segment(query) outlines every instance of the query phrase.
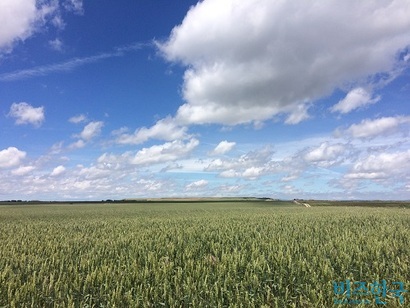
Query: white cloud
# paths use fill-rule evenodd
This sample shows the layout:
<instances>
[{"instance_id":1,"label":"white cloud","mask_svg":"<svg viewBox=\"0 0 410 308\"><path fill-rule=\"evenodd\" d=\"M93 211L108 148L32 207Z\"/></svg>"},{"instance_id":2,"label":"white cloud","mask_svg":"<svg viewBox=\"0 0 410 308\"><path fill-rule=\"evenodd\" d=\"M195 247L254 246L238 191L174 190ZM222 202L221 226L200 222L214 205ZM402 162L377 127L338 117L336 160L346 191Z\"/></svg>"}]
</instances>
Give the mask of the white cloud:
<instances>
[{"instance_id":1,"label":"white cloud","mask_svg":"<svg viewBox=\"0 0 410 308\"><path fill-rule=\"evenodd\" d=\"M0 53L9 53L17 42L25 40L36 33L40 31L49 24L61 30L66 26L62 18L62 12L65 10L76 14L80 14L84 13L82 0L65 0L60 2L55 0L2 0L0 3L0 19L2 22L0 29ZM57 50L61 50L62 44L61 40L57 39L53 41L49 41L50 46Z\"/></svg>"},{"instance_id":2,"label":"white cloud","mask_svg":"<svg viewBox=\"0 0 410 308\"><path fill-rule=\"evenodd\" d=\"M393 180L395 176L400 175L406 175L410 174L410 150L398 152L374 154L363 158L356 162L353 166L351 171L344 176L344 178L349 179L382 179Z\"/></svg>"},{"instance_id":3,"label":"white cloud","mask_svg":"<svg viewBox=\"0 0 410 308\"><path fill-rule=\"evenodd\" d=\"M286 124L295 124L307 118L309 105L316 100L331 93L338 87L349 85L353 87L365 78L373 79L380 73L390 74L401 65L396 57L397 52L407 47L410 40L410 7L406 1L363 1L347 0L313 1L227 0L205 0L190 9L181 25L174 28L168 40L158 46L168 61L180 62L188 67L184 76L183 96L186 102L179 109L176 116L179 123L188 124L218 123L228 125L263 121L279 114L287 114ZM338 107L347 110L365 104L365 99L354 101L348 99Z\"/></svg>"},{"instance_id":4,"label":"white cloud","mask_svg":"<svg viewBox=\"0 0 410 308\"><path fill-rule=\"evenodd\" d=\"M61 11L58 1L50 0L39 1L33 0L2 0L0 3L0 20L2 21L2 25L0 29L0 53L7 53L11 51L16 43L20 41L23 41L42 29L51 20L51 24L62 29L64 23L61 18ZM79 1L71 1L74 2L81 2Z\"/></svg>"},{"instance_id":5,"label":"white cloud","mask_svg":"<svg viewBox=\"0 0 410 308\"><path fill-rule=\"evenodd\" d=\"M344 155L346 151L346 146L342 144L335 144L331 145L327 142L324 142L318 147L311 149L305 154L304 158L307 162L311 163L316 164L321 167L328 167L340 162L344 159Z\"/></svg>"},{"instance_id":6,"label":"white cloud","mask_svg":"<svg viewBox=\"0 0 410 308\"><path fill-rule=\"evenodd\" d=\"M102 165L106 168L111 169L120 169L129 168L129 164L133 156L131 152L125 152L125 153L118 155L106 153L102 154L97 160L98 164Z\"/></svg>"},{"instance_id":7,"label":"white cloud","mask_svg":"<svg viewBox=\"0 0 410 308\"><path fill-rule=\"evenodd\" d=\"M211 153L211 155L221 155L225 154L233 149L233 147L237 144L234 142L228 142L227 140L223 140L225 141L222 141L215 147Z\"/></svg>"},{"instance_id":8,"label":"white cloud","mask_svg":"<svg viewBox=\"0 0 410 308\"><path fill-rule=\"evenodd\" d=\"M188 190L196 190L203 189L208 185L208 181L203 179L201 180L195 181L186 185L185 189Z\"/></svg>"},{"instance_id":9,"label":"white cloud","mask_svg":"<svg viewBox=\"0 0 410 308\"><path fill-rule=\"evenodd\" d=\"M82 168L78 174L83 177L87 180L92 180L104 178L108 177L110 175L111 171L109 168L105 168L108 166L106 165L102 165L104 166L94 166L87 168Z\"/></svg>"},{"instance_id":10,"label":"white cloud","mask_svg":"<svg viewBox=\"0 0 410 308\"><path fill-rule=\"evenodd\" d=\"M51 40L48 42L50 47L54 50L57 51L62 51L64 43L63 45L63 43L59 38L55 38L57 39Z\"/></svg>"},{"instance_id":11,"label":"white cloud","mask_svg":"<svg viewBox=\"0 0 410 308\"><path fill-rule=\"evenodd\" d=\"M199 145L199 141L196 139L191 139L185 143L179 140L165 143L161 145L155 145L148 148L144 148L137 152L131 161L132 164L141 165L146 165L159 163L173 161L183 158Z\"/></svg>"},{"instance_id":12,"label":"white cloud","mask_svg":"<svg viewBox=\"0 0 410 308\"><path fill-rule=\"evenodd\" d=\"M336 132L337 135L346 135L350 136L354 138L374 138L379 136L383 136L394 133L398 132L401 126L410 123L410 117L406 116L398 116L396 117L384 117L373 120L369 119L364 119L358 124L354 124L352 125L344 131L341 132L339 131Z\"/></svg>"},{"instance_id":13,"label":"white cloud","mask_svg":"<svg viewBox=\"0 0 410 308\"><path fill-rule=\"evenodd\" d=\"M230 178L241 177L241 173L233 169L227 169L229 170L225 170L219 173L219 176L225 178Z\"/></svg>"},{"instance_id":14,"label":"white cloud","mask_svg":"<svg viewBox=\"0 0 410 308\"><path fill-rule=\"evenodd\" d=\"M0 151L0 168L5 168L14 167L20 164L21 160L25 158L26 156L26 152L18 150L16 147L10 147L8 148Z\"/></svg>"},{"instance_id":15,"label":"white cloud","mask_svg":"<svg viewBox=\"0 0 410 308\"><path fill-rule=\"evenodd\" d=\"M35 167L33 166L21 166L11 171L11 174L19 176L25 175L29 173L35 169Z\"/></svg>"},{"instance_id":16,"label":"white cloud","mask_svg":"<svg viewBox=\"0 0 410 308\"><path fill-rule=\"evenodd\" d=\"M157 139L161 140L170 141L179 139L186 138L186 132L187 128L179 125L176 122L173 118L168 117L158 121L155 125L151 126L150 128L144 127L137 129L133 134L123 133L125 134L120 134L116 140L117 143L122 144L139 144L144 142L150 139Z\"/></svg>"},{"instance_id":17,"label":"white cloud","mask_svg":"<svg viewBox=\"0 0 410 308\"><path fill-rule=\"evenodd\" d=\"M203 169L206 171L220 171L219 176L226 178L231 178L238 177L251 179L255 179L273 170L272 165L273 161L272 160L273 151L268 147L257 150L251 151L238 157L219 159L221 158L214 159Z\"/></svg>"},{"instance_id":18,"label":"white cloud","mask_svg":"<svg viewBox=\"0 0 410 308\"><path fill-rule=\"evenodd\" d=\"M264 171L264 168L260 167L249 167L251 168L247 168L242 174L242 176L246 178L255 179L262 175Z\"/></svg>"},{"instance_id":19,"label":"white cloud","mask_svg":"<svg viewBox=\"0 0 410 308\"><path fill-rule=\"evenodd\" d=\"M372 94L362 87L359 87L352 90L347 94L345 98L341 100L330 109L333 112L339 112L343 114L349 113L351 111L361 107L376 103L380 100L380 96L372 98Z\"/></svg>"},{"instance_id":20,"label":"white cloud","mask_svg":"<svg viewBox=\"0 0 410 308\"><path fill-rule=\"evenodd\" d=\"M72 143L68 146L68 149L74 150L75 149L83 148L89 142L94 138L100 135L103 125L104 127L104 122L100 121L95 121L88 123L83 129L80 134L73 136L80 138L80 139ZM79 115L69 119L70 122L74 123L78 123L82 122L86 120L85 116L81 115Z\"/></svg>"},{"instance_id":21,"label":"white cloud","mask_svg":"<svg viewBox=\"0 0 410 308\"><path fill-rule=\"evenodd\" d=\"M88 141L99 135L104 124L102 121L94 121L96 122L91 122L86 125L83 130L80 134L79 137L86 141Z\"/></svg>"},{"instance_id":22,"label":"white cloud","mask_svg":"<svg viewBox=\"0 0 410 308\"><path fill-rule=\"evenodd\" d=\"M58 176L62 174L66 171L66 168L64 166L60 165L56 167L55 167L51 173L50 175L53 176Z\"/></svg>"},{"instance_id":23,"label":"white cloud","mask_svg":"<svg viewBox=\"0 0 410 308\"><path fill-rule=\"evenodd\" d=\"M69 119L68 121L75 124L81 123L87 121L87 117L83 114L79 114L79 115L74 116L70 118Z\"/></svg>"},{"instance_id":24,"label":"white cloud","mask_svg":"<svg viewBox=\"0 0 410 308\"><path fill-rule=\"evenodd\" d=\"M20 125L25 124L31 124L35 126L40 126L45 118L44 111L44 107L38 107L36 108L24 102L18 103L13 103L10 108L9 114L8 115L16 119L16 124Z\"/></svg>"},{"instance_id":25,"label":"white cloud","mask_svg":"<svg viewBox=\"0 0 410 308\"><path fill-rule=\"evenodd\" d=\"M79 149L85 147L86 144L83 139L82 141L81 139L74 142L72 143L67 147L72 150L77 149Z\"/></svg>"}]
</instances>

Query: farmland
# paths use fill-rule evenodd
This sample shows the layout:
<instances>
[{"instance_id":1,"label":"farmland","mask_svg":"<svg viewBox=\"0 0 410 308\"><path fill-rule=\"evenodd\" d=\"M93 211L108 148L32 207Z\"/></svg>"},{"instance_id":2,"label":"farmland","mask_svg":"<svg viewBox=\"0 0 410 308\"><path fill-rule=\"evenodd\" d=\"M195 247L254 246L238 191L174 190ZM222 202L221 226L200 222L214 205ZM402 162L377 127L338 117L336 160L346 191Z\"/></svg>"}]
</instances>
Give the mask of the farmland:
<instances>
[{"instance_id":1,"label":"farmland","mask_svg":"<svg viewBox=\"0 0 410 308\"><path fill-rule=\"evenodd\" d=\"M362 281L370 283L374 281L403 282L408 291L410 280L410 211L405 207L335 206L314 206L307 208L285 201L252 201L240 202L231 200L224 202L157 202L81 204L9 204L0 206L0 307L331 307L340 296L334 294L333 281ZM399 298L387 293L384 307L400 307ZM365 307L376 306L373 295L365 298L372 302ZM408 293L404 293L404 307L410 301Z\"/></svg>"}]
</instances>

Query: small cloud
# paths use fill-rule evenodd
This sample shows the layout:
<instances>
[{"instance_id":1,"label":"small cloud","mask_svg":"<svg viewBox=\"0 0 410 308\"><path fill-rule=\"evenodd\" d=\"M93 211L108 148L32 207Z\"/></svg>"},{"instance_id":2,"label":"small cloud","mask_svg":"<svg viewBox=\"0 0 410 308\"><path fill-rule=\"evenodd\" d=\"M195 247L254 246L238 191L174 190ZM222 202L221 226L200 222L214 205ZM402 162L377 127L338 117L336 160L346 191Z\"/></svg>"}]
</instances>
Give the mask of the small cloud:
<instances>
[{"instance_id":1,"label":"small cloud","mask_svg":"<svg viewBox=\"0 0 410 308\"><path fill-rule=\"evenodd\" d=\"M27 124L31 124L37 127L41 125L45 118L44 111L44 106L36 108L24 102L19 103L14 103L12 104L8 115L16 119L16 124L19 125Z\"/></svg>"},{"instance_id":2,"label":"small cloud","mask_svg":"<svg viewBox=\"0 0 410 308\"><path fill-rule=\"evenodd\" d=\"M250 167L245 170L242 175L244 178L255 179L262 175L264 170L262 167Z\"/></svg>"},{"instance_id":3,"label":"small cloud","mask_svg":"<svg viewBox=\"0 0 410 308\"><path fill-rule=\"evenodd\" d=\"M339 112L343 114L349 113L353 110L378 102L380 100L380 96L372 97L372 94L364 88L359 87L352 90L347 94L345 98L341 100L331 108L331 112Z\"/></svg>"},{"instance_id":4,"label":"small cloud","mask_svg":"<svg viewBox=\"0 0 410 308\"><path fill-rule=\"evenodd\" d=\"M84 140L81 140L81 139L69 145L68 148L72 150L82 148L86 145L85 144Z\"/></svg>"},{"instance_id":5,"label":"small cloud","mask_svg":"<svg viewBox=\"0 0 410 308\"><path fill-rule=\"evenodd\" d=\"M185 143L179 140L174 141L165 143L161 145L155 145L149 148L144 148L137 152L133 159L131 161L132 164L141 165L145 165L161 163L174 161L180 159L184 157L190 153L199 145L199 141L196 139L192 139Z\"/></svg>"},{"instance_id":6,"label":"small cloud","mask_svg":"<svg viewBox=\"0 0 410 308\"><path fill-rule=\"evenodd\" d=\"M96 122L91 122L85 126L83 130L80 134L79 137L80 137L84 140L88 141L99 135L104 124L102 121L94 121Z\"/></svg>"},{"instance_id":7,"label":"small cloud","mask_svg":"<svg viewBox=\"0 0 410 308\"><path fill-rule=\"evenodd\" d=\"M50 150L50 154L57 154L61 153L61 152L63 148L64 142L62 141L57 143L56 143L51 146Z\"/></svg>"},{"instance_id":8,"label":"small cloud","mask_svg":"<svg viewBox=\"0 0 410 308\"><path fill-rule=\"evenodd\" d=\"M210 154L213 155L221 155L225 154L233 149L233 147L237 144L234 142L229 142L226 140L224 140L219 143Z\"/></svg>"},{"instance_id":9,"label":"small cloud","mask_svg":"<svg viewBox=\"0 0 410 308\"><path fill-rule=\"evenodd\" d=\"M52 20L51 21L51 22L57 29L62 30L64 29L66 25L64 21L61 16L62 15L58 15L54 16Z\"/></svg>"},{"instance_id":10,"label":"small cloud","mask_svg":"<svg viewBox=\"0 0 410 308\"><path fill-rule=\"evenodd\" d=\"M308 106L307 106L303 104L300 104L295 107L294 107L285 121L286 124L288 124L292 125L297 124L309 118L308 110Z\"/></svg>"},{"instance_id":11,"label":"small cloud","mask_svg":"<svg viewBox=\"0 0 410 308\"><path fill-rule=\"evenodd\" d=\"M119 135L116 142L120 144L139 144L144 142L150 139L157 139L162 140L169 141L186 138L186 134L187 128L178 124L172 117L168 117L158 121L152 126L148 128L146 127L142 127L136 130L133 134L129 134L125 133Z\"/></svg>"},{"instance_id":12,"label":"small cloud","mask_svg":"<svg viewBox=\"0 0 410 308\"><path fill-rule=\"evenodd\" d=\"M87 117L83 114L79 114L81 115L77 115L70 118L69 119L68 121L75 124L81 123L87 121Z\"/></svg>"},{"instance_id":13,"label":"small cloud","mask_svg":"<svg viewBox=\"0 0 410 308\"><path fill-rule=\"evenodd\" d=\"M344 158L343 154L344 154L346 150L346 146L342 144L335 144L331 145L324 141L319 147L313 148L308 151L304 157L304 160L312 164L315 164L321 167L329 167L335 164L340 162Z\"/></svg>"},{"instance_id":14,"label":"small cloud","mask_svg":"<svg viewBox=\"0 0 410 308\"><path fill-rule=\"evenodd\" d=\"M394 134L399 130L400 126L410 123L410 117L400 116L395 117L384 117L373 120L367 119L362 120L359 124L353 124L343 132L339 131L336 131L336 135L346 135L350 136L354 138L369 139L390 134Z\"/></svg>"},{"instance_id":15,"label":"small cloud","mask_svg":"<svg viewBox=\"0 0 410 308\"><path fill-rule=\"evenodd\" d=\"M196 190L205 188L208 184L208 181L201 179L203 180L199 180L186 185L186 190Z\"/></svg>"},{"instance_id":16,"label":"small cloud","mask_svg":"<svg viewBox=\"0 0 410 308\"><path fill-rule=\"evenodd\" d=\"M111 134L113 136L119 136L128 132L129 131L128 127L124 127L126 126L122 127L118 129L112 131Z\"/></svg>"},{"instance_id":17,"label":"small cloud","mask_svg":"<svg viewBox=\"0 0 410 308\"><path fill-rule=\"evenodd\" d=\"M62 51L63 47L63 43L60 39L56 38L55 40L51 40L48 42L50 47L54 50L57 51Z\"/></svg>"},{"instance_id":18,"label":"small cloud","mask_svg":"<svg viewBox=\"0 0 410 308\"><path fill-rule=\"evenodd\" d=\"M66 168L64 166L60 165L60 166L55 167L51 173L50 175L52 176L56 176L60 175L65 172Z\"/></svg>"},{"instance_id":19,"label":"small cloud","mask_svg":"<svg viewBox=\"0 0 410 308\"><path fill-rule=\"evenodd\" d=\"M76 14L81 15L84 13L83 5L83 1L81 0L66 0L63 5L66 10L72 12Z\"/></svg>"}]
</instances>

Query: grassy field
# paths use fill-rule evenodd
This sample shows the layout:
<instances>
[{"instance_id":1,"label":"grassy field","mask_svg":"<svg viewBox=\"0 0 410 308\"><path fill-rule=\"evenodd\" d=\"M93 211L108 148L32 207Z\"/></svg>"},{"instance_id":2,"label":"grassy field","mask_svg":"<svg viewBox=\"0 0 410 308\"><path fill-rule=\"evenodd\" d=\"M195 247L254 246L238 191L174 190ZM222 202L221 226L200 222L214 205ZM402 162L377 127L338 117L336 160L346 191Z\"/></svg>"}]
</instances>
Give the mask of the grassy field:
<instances>
[{"instance_id":1,"label":"grassy field","mask_svg":"<svg viewBox=\"0 0 410 308\"><path fill-rule=\"evenodd\" d=\"M245 202L141 203L0 205L0 307L323 307L342 306L333 303L347 298L347 294L335 294L333 282L347 281L372 283L386 281L389 288L393 282L403 282L406 289L410 289L410 211L406 208L320 206L307 208L288 202ZM408 293L403 293L404 304L388 290L386 296L380 298L387 303L383 307L408 307L410 301ZM376 307L376 295L351 295L352 300L357 299L370 301L364 307Z\"/></svg>"}]
</instances>

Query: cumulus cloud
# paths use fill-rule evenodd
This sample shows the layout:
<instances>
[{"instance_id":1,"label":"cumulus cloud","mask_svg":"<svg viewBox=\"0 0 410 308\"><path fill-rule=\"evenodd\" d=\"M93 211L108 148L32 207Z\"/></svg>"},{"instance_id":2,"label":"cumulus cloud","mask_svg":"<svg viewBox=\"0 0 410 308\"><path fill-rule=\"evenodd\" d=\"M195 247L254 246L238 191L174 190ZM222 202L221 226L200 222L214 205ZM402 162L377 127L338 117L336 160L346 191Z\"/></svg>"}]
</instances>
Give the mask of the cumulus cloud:
<instances>
[{"instance_id":1,"label":"cumulus cloud","mask_svg":"<svg viewBox=\"0 0 410 308\"><path fill-rule=\"evenodd\" d=\"M96 122L91 122L86 125L83 130L79 135L79 137L86 141L88 141L92 139L100 134L103 126L104 126L104 123L101 121L94 121Z\"/></svg>"},{"instance_id":2,"label":"cumulus cloud","mask_svg":"<svg viewBox=\"0 0 410 308\"><path fill-rule=\"evenodd\" d=\"M334 144L332 145L327 142L324 142L318 147L310 149L304 156L305 161L311 163L316 164L321 167L328 167L340 162L344 159L344 155L346 151L346 146L342 144Z\"/></svg>"},{"instance_id":3,"label":"cumulus cloud","mask_svg":"<svg viewBox=\"0 0 410 308\"><path fill-rule=\"evenodd\" d=\"M383 136L395 133L399 131L400 127L406 124L410 123L410 117L406 116L399 116L395 117L384 117L372 120L370 119L366 119L362 120L359 124L354 124L352 125L344 131L337 131L335 135L346 135L350 136L354 138L362 138L364 139L369 138L374 138L379 136Z\"/></svg>"},{"instance_id":4,"label":"cumulus cloud","mask_svg":"<svg viewBox=\"0 0 410 308\"><path fill-rule=\"evenodd\" d=\"M408 175L410 171L410 150L398 152L388 153L382 153L374 155L371 155L361 159L354 164L351 171L344 176L345 179L392 179L398 175Z\"/></svg>"},{"instance_id":5,"label":"cumulus cloud","mask_svg":"<svg viewBox=\"0 0 410 308\"><path fill-rule=\"evenodd\" d=\"M190 183L186 185L185 189L188 190L198 190L203 189L208 185L208 181L203 179L201 180L195 181Z\"/></svg>"},{"instance_id":6,"label":"cumulus cloud","mask_svg":"<svg viewBox=\"0 0 410 308\"><path fill-rule=\"evenodd\" d=\"M223 1L215 0L205 0L190 9L181 25L175 27L167 41L158 45L165 58L173 62L179 62L188 67L184 75L183 95L185 102L178 110L176 117L180 123L193 124L218 123L228 125L263 121L279 114L287 114L286 123L295 124L307 118L309 106L316 100L331 93L337 88L349 84L353 87L362 80L375 78L381 73L389 74L402 64L396 54L407 47L410 40L410 7L406 1L336 1L281 1L259 0L246 1L234 0ZM334 110L350 110L371 102L364 97L352 99L354 92Z\"/></svg>"},{"instance_id":7,"label":"cumulus cloud","mask_svg":"<svg viewBox=\"0 0 410 308\"><path fill-rule=\"evenodd\" d=\"M8 148L0 151L0 168L5 168L14 167L20 164L22 159L23 160L26 156L26 152L22 151L21 151L15 147L10 147Z\"/></svg>"},{"instance_id":8,"label":"cumulus cloud","mask_svg":"<svg viewBox=\"0 0 410 308\"><path fill-rule=\"evenodd\" d=\"M139 144L144 142L150 139L157 139L161 140L170 141L180 139L187 137L186 134L187 128L182 126L178 125L174 119L170 117L168 117L158 121L157 123L152 126L148 128L144 127L138 129L132 134L124 133L119 135L115 142L122 144Z\"/></svg>"},{"instance_id":9,"label":"cumulus cloud","mask_svg":"<svg viewBox=\"0 0 410 308\"><path fill-rule=\"evenodd\" d=\"M251 151L238 157L234 157L221 159L221 158L214 159L205 167L205 171L218 171L220 176L224 178L231 178L238 177L250 179L255 179L273 170L273 161L272 157L273 153L272 149L270 147L266 147L258 150Z\"/></svg>"},{"instance_id":10,"label":"cumulus cloud","mask_svg":"<svg viewBox=\"0 0 410 308\"><path fill-rule=\"evenodd\" d=\"M64 166L60 165L56 167L55 167L51 173L50 175L53 176L58 176L62 174L66 171L66 168Z\"/></svg>"},{"instance_id":11,"label":"cumulus cloud","mask_svg":"<svg viewBox=\"0 0 410 308\"><path fill-rule=\"evenodd\" d=\"M173 161L184 157L190 153L199 145L199 141L193 138L186 142L179 140L174 141L165 143L161 145L155 145L148 148L144 148L137 152L135 156L132 158L131 163L138 165L147 165Z\"/></svg>"},{"instance_id":12,"label":"cumulus cloud","mask_svg":"<svg viewBox=\"0 0 410 308\"><path fill-rule=\"evenodd\" d=\"M44 107L38 107L36 108L24 102L18 103L13 103L10 108L9 114L8 115L16 119L16 124L18 125L27 124L31 124L35 126L40 126L45 118L44 111Z\"/></svg>"},{"instance_id":13,"label":"cumulus cloud","mask_svg":"<svg viewBox=\"0 0 410 308\"><path fill-rule=\"evenodd\" d=\"M364 106L376 103L380 100L380 96L372 97L372 93L361 87L359 87L352 90L347 94L345 98L341 100L331 108L331 112L339 112L343 114L349 113L351 111Z\"/></svg>"},{"instance_id":14,"label":"cumulus cloud","mask_svg":"<svg viewBox=\"0 0 410 308\"><path fill-rule=\"evenodd\" d=\"M223 140L225 141L222 141L215 147L211 153L211 155L222 155L227 153L233 149L233 147L237 144L234 142L228 142L227 140Z\"/></svg>"},{"instance_id":15,"label":"cumulus cloud","mask_svg":"<svg viewBox=\"0 0 410 308\"><path fill-rule=\"evenodd\" d=\"M251 179L255 179L259 177L259 176L263 174L264 170L264 168L262 167L249 167L251 168L247 168L242 174L243 177Z\"/></svg>"},{"instance_id":16,"label":"cumulus cloud","mask_svg":"<svg viewBox=\"0 0 410 308\"><path fill-rule=\"evenodd\" d=\"M0 29L0 51L9 51L11 48L13 43L18 40L23 41L35 31L36 24L42 20L46 6L39 8L36 5L37 0L4 0L0 2L0 20L2 21L2 25Z\"/></svg>"},{"instance_id":17,"label":"cumulus cloud","mask_svg":"<svg viewBox=\"0 0 410 308\"><path fill-rule=\"evenodd\" d=\"M53 0L44 0L40 1L34 0L2 0L0 3L0 19L2 23L0 30L0 53L6 53L11 51L16 43L25 40L49 24L54 26L59 29L63 29L65 25L62 16L63 10L78 14L83 14L83 9L82 0L65 0L60 2ZM52 47L57 49L61 48L61 41L55 40L49 42Z\"/></svg>"}]
</instances>

